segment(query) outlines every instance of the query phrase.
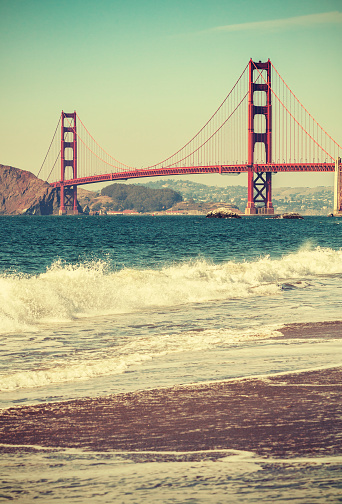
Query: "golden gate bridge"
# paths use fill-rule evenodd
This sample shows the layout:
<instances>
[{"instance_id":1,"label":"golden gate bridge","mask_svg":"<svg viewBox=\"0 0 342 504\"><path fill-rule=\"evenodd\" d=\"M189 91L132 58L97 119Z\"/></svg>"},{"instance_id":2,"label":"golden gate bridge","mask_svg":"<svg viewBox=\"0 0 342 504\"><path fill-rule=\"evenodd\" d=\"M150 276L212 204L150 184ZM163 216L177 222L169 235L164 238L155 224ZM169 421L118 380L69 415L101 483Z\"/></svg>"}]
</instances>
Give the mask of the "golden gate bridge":
<instances>
[{"instance_id":1,"label":"golden gate bridge","mask_svg":"<svg viewBox=\"0 0 342 504\"><path fill-rule=\"evenodd\" d=\"M250 59L234 86L213 114L199 131L182 147L170 156L155 164L139 169L127 165L114 158L101 147L89 132L76 113L62 113L38 176L48 181L52 186L60 189L60 214L77 212L77 186L99 182L125 180L146 177L212 173L226 174L231 173L248 173L248 178L246 214L273 214L272 195L272 173L283 172L335 172L335 194L334 213L342 215L342 175L341 156L342 148L316 121L291 90L270 61L256 62Z\"/></svg>"}]
</instances>

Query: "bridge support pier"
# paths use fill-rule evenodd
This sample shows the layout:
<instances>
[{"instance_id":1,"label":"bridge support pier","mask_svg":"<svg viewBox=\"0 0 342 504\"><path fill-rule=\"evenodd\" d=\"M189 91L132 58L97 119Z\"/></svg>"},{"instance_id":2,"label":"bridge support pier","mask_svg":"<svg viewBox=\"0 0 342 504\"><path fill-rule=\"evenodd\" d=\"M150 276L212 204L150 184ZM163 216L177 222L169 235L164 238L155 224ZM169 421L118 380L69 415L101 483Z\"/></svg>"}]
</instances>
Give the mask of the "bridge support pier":
<instances>
[{"instance_id":1,"label":"bridge support pier","mask_svg":"<svg viewBox=\"0 0 342 504\"><path fill-rule=\"evenodd\" d=\"M67 178L77 179L77 145L76 122L76 112L72 113L64 113L62 110L61 117L61 170L60 193L60 207L59 214L62 215L67 214L78 215L77 199L77 185L71 186L65 186L64 183L66 170L71 168L72 172L72 177Z\"/></svg>"},{"instance_id":2,"label":"bridge support pier","mask_svg":"<svg viewBox=\"0 0 342 504\"><path fill-rule=\"evenodd\" d=\"M274 214L271 189L272 183L272 172L255 172L253 168L255 143L264 143L266 156L266 164L272 162L272 115L271 92L271 63L269 59L266 63L258 62L254 62L250 58L249 67L249 90L248 113L248 163L249 167L248 176L248 192L247 205L245 211L245 215L257 215L255 214L269 215ZM264 116L266 128L264 132L256 132L254 121L256 115ZM267 84L259 79L260 83L254 82L253 75L254 69L262 71L266 71L266 76ZM258 105L254 103L254 91L266 93L265 105ZM258 81L259 73L257 79Z\"/></svg>"},{"instance_id":3,"label":"bridge support pier","mask_svg":"<svg viewBox=\"0 0 342 504\"><path fill-rule=\"evenodd\" d=\"M60 206L59 215L78 215L77 196L77 186L68 186L60 185Z\"/></svg>"},{"instance_id":4,"label":"bridge support pier","mask_svg":"<svg viewBox=\"0 0 342 504\"><path fill-rule=\"evenodd\" d=\"M335 171L334 194L334 209L333 214L336 216L342 216L342 169L341 158L337 158L335 162Z\"/></svg>"},{"instance_id":5,"label":"bridge support pier","mask_svg":"<svg viewBox=\"0 0 342 504\"><path fill-rule=\"evenodd\" d=\"M271 181L272 172L254 172L250 171L248 174L248 197L247 206L245 212L246 215L274 215L274 209L272 204L271 191Z\"/></svg>"},{"instance_id":6,"label":"bridge support pier","mask_svg":"<svg viewBox=\"0 0 342 504\"><path fill-rule=\"evenodd\" d=\"M250 168L248 172L248 192L247 205L245 210L245 214L248 215L254 215L258 212L255 206L254 197L254 173L251 168Z\"/></svg>"}]
</instances>

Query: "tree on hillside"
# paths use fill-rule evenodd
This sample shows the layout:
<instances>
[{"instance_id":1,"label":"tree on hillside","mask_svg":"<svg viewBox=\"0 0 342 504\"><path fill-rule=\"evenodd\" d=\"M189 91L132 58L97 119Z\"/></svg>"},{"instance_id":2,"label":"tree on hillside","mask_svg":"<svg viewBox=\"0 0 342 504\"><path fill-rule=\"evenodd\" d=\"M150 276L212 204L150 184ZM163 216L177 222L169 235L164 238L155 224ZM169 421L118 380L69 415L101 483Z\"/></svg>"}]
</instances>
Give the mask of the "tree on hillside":
<instances>
[{"instance_id":1,"label":"tree on hillside","mask_svg":"<svg viewBox=\"0 0 342 504\"><path fill-rule=\"evenodd\" d=\"M139 212L149 212L165 210L172 207L176 203L182 201L182 196L178 193L169 188L155 189L151 189L145 186L135 185L113 184L101 190L101 195L111 197L113 202L111 206L112 210L125 210L123 209L135 210Z\"/></svg>"}]
</instances>

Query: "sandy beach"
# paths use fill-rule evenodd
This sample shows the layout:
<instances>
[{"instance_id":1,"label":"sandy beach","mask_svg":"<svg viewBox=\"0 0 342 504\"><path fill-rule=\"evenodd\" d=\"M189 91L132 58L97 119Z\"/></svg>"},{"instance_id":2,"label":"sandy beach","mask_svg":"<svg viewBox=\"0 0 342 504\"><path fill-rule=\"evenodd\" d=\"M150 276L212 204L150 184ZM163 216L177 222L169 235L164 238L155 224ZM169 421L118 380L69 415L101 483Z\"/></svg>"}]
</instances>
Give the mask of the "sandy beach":
<instances>
[{"instance_id":1,"label":"sandy beach","mask_svg":"<svg viewBox=\"0 0 342 504\"><path fill-rule=\"evenodd\" d=\"M278 456L285 457L342 454L342 409L341 394L342 367L274 376L195 385L120 394L97 398L6 409L0 412L0 443L4 452L22 450L31 446L75 448L98 451L126 450L133 451L187 451L232 449L252 451L262 456Z\"/></svg>"}]
</instances>

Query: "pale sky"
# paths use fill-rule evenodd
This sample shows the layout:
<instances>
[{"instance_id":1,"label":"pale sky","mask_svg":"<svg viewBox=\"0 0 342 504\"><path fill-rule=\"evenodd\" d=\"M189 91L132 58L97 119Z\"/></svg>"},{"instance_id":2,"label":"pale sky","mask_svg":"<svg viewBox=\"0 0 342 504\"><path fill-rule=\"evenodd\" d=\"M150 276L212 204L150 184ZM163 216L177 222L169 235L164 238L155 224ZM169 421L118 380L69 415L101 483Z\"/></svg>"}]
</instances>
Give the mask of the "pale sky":
<instances>
[{"instance_id":1,"label":"pale sky","mask_svg":"<svg viewBox=\"0 0 342 504\"><path fill-rule=\"evenodd\" d=\"M342 145L342 69L341 60L342 38L342 0L268 0L260 2L248 0L0 0L0 41L1 95L0 120L0 163L38 173L62 110L70 112L76 111L87 128L105 150L124 163L138 168L158 162L177 151L199 130L226 96L250 59L265 61L269 58L293 91L313 116L338 143ZM274 186L319 185L333 185L333 176L329 174L278 174L274 179ZM186 178L212 185L245 184L245 177L204 176Z\"/></svg>"}]
</instances>

